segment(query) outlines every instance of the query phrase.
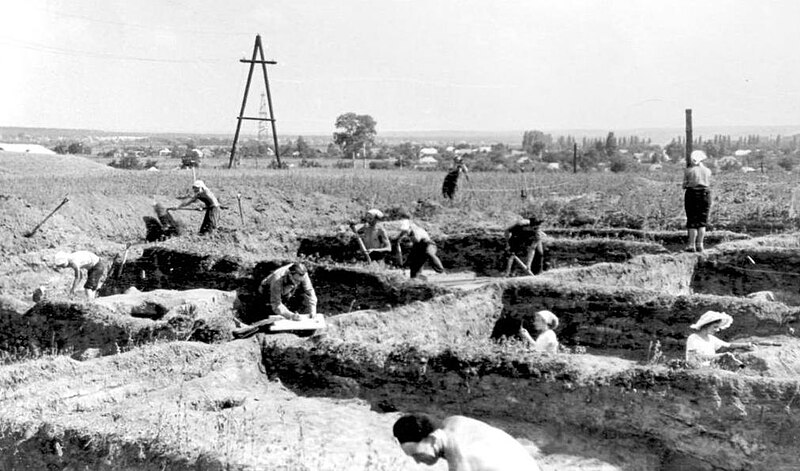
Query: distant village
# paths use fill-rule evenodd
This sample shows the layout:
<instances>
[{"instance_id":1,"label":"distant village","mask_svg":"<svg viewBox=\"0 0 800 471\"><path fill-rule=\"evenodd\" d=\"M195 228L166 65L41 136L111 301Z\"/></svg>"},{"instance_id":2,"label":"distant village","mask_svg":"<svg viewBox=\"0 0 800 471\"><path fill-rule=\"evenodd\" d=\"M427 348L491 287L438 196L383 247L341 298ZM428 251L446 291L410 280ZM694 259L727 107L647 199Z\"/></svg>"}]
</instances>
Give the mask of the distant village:
<instances>
[{"instance_id":1,"label":"distant village","mask_svg":"<svg viewBox=\"0 0 800 471\"><path fill-rule=\"evenodd\" d=\"M287 167L334 167L351 168L356 166L380 170L399 168L426 170L449 169L455 157L462 157L472 171L613 171L661 171L666 166L683 163L685 146L682 136L677 136L666 145L654 144L650 138L635 136L616 137L613 132L595 137L552 136L539 131L525 131L518 142L487 142L483 140L472 142L462 137L457 143L444 138L421 140L397 138L377 139L357 152L347 155L327 136L301 136L279 139L279 155ZM230 158L232 138L225 136L179 135L141 135L93 134L88 132L51 130L25 130L0 128L0 151L67 154L84 155L109 160L110 165L135 169L184 166L200 166L204 162L225 162ZM694 144L695 149L704 149L710 158L707 165L716 171L752 172L774 170L794 171L800 162L799 136L715 135L708 138L699 135ZM260 159L265 162L275 161L272 141L249 136L238 142L237 159Z\"/></svg>"}]
</instances>

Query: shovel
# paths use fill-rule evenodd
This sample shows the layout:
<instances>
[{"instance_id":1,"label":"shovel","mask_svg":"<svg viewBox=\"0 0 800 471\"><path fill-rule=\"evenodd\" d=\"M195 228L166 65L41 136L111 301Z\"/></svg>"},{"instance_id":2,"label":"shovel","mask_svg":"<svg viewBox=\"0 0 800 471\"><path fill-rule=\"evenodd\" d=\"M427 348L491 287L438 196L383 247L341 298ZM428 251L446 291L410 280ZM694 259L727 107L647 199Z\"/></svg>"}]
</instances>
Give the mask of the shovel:
<instances>
[{"instance_id":1,"label":"shovel","mask_svg":"<svg viewBox=\"0 0 800 471\"><path fill-rule=\"evenodd\" d=\"M38 224L30 231L22 235L28 238L32 237L48 219L54 215L57 211L69 201L68 196L65 196L62 202L52 211Z\"/></svg>"}]
</instances>

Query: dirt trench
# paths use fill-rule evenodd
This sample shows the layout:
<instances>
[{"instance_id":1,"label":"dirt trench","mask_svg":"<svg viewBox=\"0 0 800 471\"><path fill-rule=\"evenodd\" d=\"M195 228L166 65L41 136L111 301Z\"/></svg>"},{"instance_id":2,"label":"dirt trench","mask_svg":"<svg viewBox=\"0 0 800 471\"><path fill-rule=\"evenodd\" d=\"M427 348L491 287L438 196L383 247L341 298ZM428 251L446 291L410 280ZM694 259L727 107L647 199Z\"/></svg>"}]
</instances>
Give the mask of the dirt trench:
<instances>
[{"instance_id":1,"label":"dirt trench","mask_svg":"<svg viewBox=\"0 0 800 471\"><path fill-rule=\"evenodd\" d=\"M111 271L112 275L103 289L102 295L123 292L133 286L142 291L157 289L174 289L179 290L209 288L236 292L238 301L237 313L242 321L247 322L263 318L263 306L266 301L257 292L260 282L276 269L293 260L271 260L248 264L230 257L217 257L153 247L144 250L142 257L127 262L118 276L119 264L115 264ZM419 300L423 301L445 292L440 287L410 280L397 273L390 273L362 268L310 262L306 262L318 299L318 311L327 315L332 315L364 309L385 309Z\"/></svg>"},{"instance_id":2,"label":"dirt trench","mask_svg":"<svg viewBox=\"0 0 800 471\"><path fill-rule=\"evenodd\" d=\"M641 254L663 254L668 252L661 244L641 238L637 240L621 240L608 238L590 237L577 239L550 237L545 240L545 251L544 264L547 269L575 266L584 266L604 262L621 263ZM506 268L503 231L477 230L434 238L438 249L437 254L446 270L457 272L469 271L481 276L501 276ZM341 263L353 263L365 261L364 256L360 250L355 236L349 233L342 233L335 235L323 235L302 239L297 252L298 256ZM399 266L393 255L386 263L391 266ZM402 250L406 255L411 247L404 245Z\"/></svg>"}]
</instances>

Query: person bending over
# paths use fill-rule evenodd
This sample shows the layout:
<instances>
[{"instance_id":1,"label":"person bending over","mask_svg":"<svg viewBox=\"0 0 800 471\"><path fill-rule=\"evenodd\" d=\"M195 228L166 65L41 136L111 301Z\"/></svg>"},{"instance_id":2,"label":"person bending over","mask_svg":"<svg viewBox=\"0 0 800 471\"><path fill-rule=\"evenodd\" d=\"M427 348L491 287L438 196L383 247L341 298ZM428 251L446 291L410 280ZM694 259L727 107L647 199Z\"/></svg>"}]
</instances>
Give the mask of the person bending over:
<instances>
[{"instance_id":1,"label":"person bending over","mask_svg":"<svg viewBox=\"0 0 800 471\"><path fill-rule=\"evenodd\" d=\"M109 266L102 258L90 251L77 251L72 253L59 252L55 255L54 264L54 268L59 269L69 267L74 271L74 279L69 293L71 297L83 282L83 288L88 299L94 299L98 291L102 286L107 276Z\"/></svg>"},{"instance_id":2,"label":"person bending over","mask_svg":"<svg viewBox=\"0 0 800 471\"><path fill-rule=\"evenodd\" d=\"M426 261L430 261L435 272L440 273L444 273L444 267L436 254L437 250L436 244L432 240L426 231L406 218L401 223L397 244L399 250L401 243L404 239L409 239L412 244L408 258L406 262L410 269L410 278L417 278Z\"/></svg>"},{"instance_id":3,"label":"person bending over","mask_svg":"<svg viewBox=\"0 0 800 471\"><path fill-rule=\"evenodd\" d=\"M540 229L541 221L535 214L528 214L524 219L508 227L504 233L506 255L508 259L506 269L504 276L509 277L512 273L516 260L520 260L517 255L524 252L524 267L527 271L536 275L541 273L544 269L543 256L544 255L542 242L544 235Z\"/></svg>"},{"instance_id":4,"label":"person bending over","mask_svg":"<svg viewBox=\"0 0 800 471\"><path fill-rule=\"evenodd\" d=\"M441 422L426 414L409 414L398 419L393 426L393 432L403 451L417 462L432 466L441 458L447 461L449 471L540 471L540 467L528 451L513 437L504 431L478 420L458 415L447 417Z\"/></svg>"},{"instance_id":5,"label":"person bending over","mask_svg":"<svg viewBox=\"0 0 800 471\"><path fill-rule=\"evenodd\" d=\"M185 207L197 201L201 201L205 206L205 214L199 232L200 235L213 233L217 229L220 215L220 204L216 197L207 187L202 180L197 180L192 184L192 189L194 193L192 197L181 204L176 208L171 209L177 209Z\"/></svg>"},{"instance_id":6,"label":"person bending over","mask_svg":"<svg viewBox=\"0 0 800 471\"><path fill-rule=\"evenodd\" d=\"M269 303L267 307L267 315L278 315L291 320L300 320L300 314L316 315L317 298L306 268L302 263L292 263L279 268L267 277L263 279L259 286L258 291L262 296L269 296Z\"/></svg>"}]
</instances>

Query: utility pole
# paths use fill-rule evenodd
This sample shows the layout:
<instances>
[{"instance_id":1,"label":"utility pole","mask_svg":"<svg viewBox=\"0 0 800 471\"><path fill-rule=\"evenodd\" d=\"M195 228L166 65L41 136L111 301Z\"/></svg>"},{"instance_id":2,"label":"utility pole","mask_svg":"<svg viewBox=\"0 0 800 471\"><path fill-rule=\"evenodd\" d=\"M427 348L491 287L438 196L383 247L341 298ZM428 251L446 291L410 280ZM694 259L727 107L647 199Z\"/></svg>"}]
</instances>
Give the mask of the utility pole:
<instances>
[{"instance_id":1,"label":"utility pole","mask_svg":"<svg viewBox=\"0 0 800 471\"><path fill-rule=\"evenodd\" d=\"M691 154L693 149L693 145L692 114L692 109L685 109L685 123L686 141L685 146L686 152L685 159L686 165L688 168L691 164Z\"/></svg>"},{"instance_id":2,"label":"utility pole","mask_svg":"<svg viewBox=\"0 0 800 471\"><path fill-rule=\"evenodd\" d=\"M573 143L573 173L577 173L577 142Z\"/></svg>"},{"instance_id":3,"label":"utility pole","mask_svg":"<svg viewBox=\"0 0 800 471\"><path fill-rule=\"evenodd\" d=\"M281 165L276 128L266 65L274 65L278 63L274 61L267 61L264 56L263 48L260 35L256 35L252 56L250 60L240 58L240 62L250 64L248 75L241 108L237 121L237 125L231 150L231 154L228 168L232 168L235 157L236 148L243 120L254 120L266 122L267 121L271 123L275 155L279 168ZM247 100L252 79L253 71L256 64L260 64L263 73L266 90L266 94L269 117L248 117L244 116Z\"/></svg>"}]
</instances>

